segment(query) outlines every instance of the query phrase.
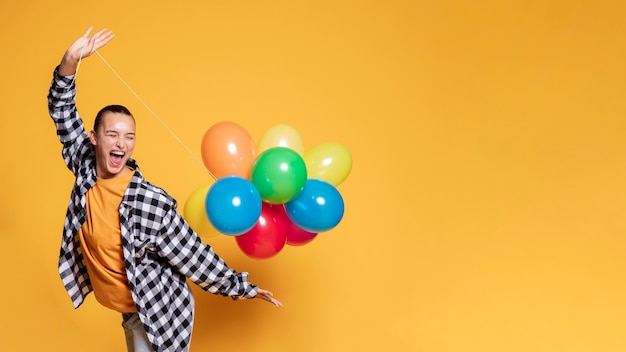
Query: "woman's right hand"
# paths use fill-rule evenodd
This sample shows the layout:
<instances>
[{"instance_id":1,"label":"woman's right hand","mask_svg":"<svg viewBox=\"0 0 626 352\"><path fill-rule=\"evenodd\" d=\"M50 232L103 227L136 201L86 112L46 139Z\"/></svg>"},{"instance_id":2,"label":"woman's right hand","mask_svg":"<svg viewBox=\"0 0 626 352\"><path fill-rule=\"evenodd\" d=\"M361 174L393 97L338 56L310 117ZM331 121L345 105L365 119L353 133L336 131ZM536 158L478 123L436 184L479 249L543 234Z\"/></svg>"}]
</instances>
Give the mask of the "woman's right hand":
<instances>
[{"instance_id":1,"label":"woman's right hand","mask_svg":"<svg viewBox=\"0 0 626 352\"><path fill-rule=\"evenodd\" d=\"M89 57L91 55L97 50L105 45L114 38L114 34L105 28L96 33L91 37L88 36L94 27L89 27L85 34L76 40L67 50L62 60L59 70L59 74L63 76L73 75L76 71L79 61L83 58Z\"/></svg>"}]
</instances>

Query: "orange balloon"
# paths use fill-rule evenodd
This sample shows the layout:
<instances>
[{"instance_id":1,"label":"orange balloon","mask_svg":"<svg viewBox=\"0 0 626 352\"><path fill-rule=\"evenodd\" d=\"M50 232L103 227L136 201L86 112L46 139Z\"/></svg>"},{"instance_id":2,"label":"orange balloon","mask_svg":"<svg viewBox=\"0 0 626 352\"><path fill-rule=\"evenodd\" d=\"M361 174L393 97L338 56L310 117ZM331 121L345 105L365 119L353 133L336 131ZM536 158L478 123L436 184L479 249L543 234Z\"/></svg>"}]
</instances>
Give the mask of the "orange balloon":
<instances>
[{"instance_id":1,"label":"orange balloon","mask_svg":"<svg viewBox=\"0 0 626 352\"><path fill-rule=\"evenodd\" d=\"M255 143L251 135L241 126L233 122L226 121L217 123L209 128L204 135L201 146L201 150L203 162L211 174L217 179L227 176L238 176L249 179L250 171L256 155L255 147Z\"/></svg>"}]
</instances>

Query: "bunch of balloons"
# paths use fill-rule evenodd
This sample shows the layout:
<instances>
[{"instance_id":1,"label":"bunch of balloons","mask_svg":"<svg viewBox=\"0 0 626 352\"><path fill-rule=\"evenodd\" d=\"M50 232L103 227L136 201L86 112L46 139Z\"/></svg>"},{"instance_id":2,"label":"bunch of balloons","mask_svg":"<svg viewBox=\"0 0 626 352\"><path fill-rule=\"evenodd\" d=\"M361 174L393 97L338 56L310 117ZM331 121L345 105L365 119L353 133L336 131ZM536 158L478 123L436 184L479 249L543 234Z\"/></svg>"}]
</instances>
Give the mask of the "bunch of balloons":
<instances>
[{"instance_id":1,"label":"bunch of balloons","mask_svg":"<svg viewBox=\"0 0 626 352\"><path fill-rule=\"evenodd\" d=\"M264 132L257 144L248 132L241 126L232 122L220 122L210 127L203 137L201 147L203 163L216 180L210 184L200 187L190 194L186 202L183 215L192 228L202 236L213 236L219 234L234 236L238 246L248 256L255 259L265 259L277 255L286 245L299 246L309 243L321 232L328 231L338 225L344 215L344 201L336 187L345 180L352 168L352 158L347 149L340 144L331 142L318 145L305 152L301 137L293 127L283 124L275 125Z\"/></svg>"}]
</instances>

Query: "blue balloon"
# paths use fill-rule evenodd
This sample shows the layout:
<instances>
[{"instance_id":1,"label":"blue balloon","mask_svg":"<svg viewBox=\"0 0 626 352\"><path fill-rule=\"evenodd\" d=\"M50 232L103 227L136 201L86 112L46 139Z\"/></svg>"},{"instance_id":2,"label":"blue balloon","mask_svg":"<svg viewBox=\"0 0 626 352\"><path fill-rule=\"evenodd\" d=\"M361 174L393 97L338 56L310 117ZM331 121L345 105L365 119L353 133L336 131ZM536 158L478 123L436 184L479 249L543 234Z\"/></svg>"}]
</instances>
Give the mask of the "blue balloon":
<instances>
[{"instance_id":1,"label":"blue balloon","mask_svg":"<svg viewBox=\"0 0 626 352\"><path fill-rule=\"evenodd\" d=\"M333 185L325 181L314 179L308 179L305 184L303 190L293 199L285 203L284 206L287 214L294 224L303 229L310 232L317 233L327 231L338 225L342 218L344 213L344 203L341 195Z\"/></svg>"},{"instance_id":2,"label":"blue balloon","mask_svg":"<svg viewBox=\"0 0 626 352\"><path fill-rule=\"evenodd\" d=\"M208 218L212 225L221 233L232 236L238 236L252 229L260 217L262 206L262 202L260 194L254 185L248 180L238 176L228 176L219 179L212 185L207 194L205 202L205 206Z\"/></svg>"}]
</instances>

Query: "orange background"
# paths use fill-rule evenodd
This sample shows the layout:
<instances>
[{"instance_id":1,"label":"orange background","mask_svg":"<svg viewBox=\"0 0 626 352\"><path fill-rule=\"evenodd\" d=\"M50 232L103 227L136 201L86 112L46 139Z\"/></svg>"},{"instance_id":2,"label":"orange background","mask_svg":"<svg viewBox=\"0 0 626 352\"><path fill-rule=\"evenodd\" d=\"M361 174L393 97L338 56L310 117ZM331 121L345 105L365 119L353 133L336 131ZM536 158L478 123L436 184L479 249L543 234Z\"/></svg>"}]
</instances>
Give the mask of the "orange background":
<instances>
[{"instance_id":1,"label":"orange background","mask_svg":"<svg viewBox=\"0 0 626 352\"><path fill-rule=\"evenodd\" d=\"M324 142L341 142L352 154L354 169L339 188L347 207L341 224L304 247L288 247L272 259L257 261L246 257L228 236L207 239L232 268L250 272L250 280L275 293L285 306L279 309L258 300L239 302L194 290L198 302L192 351L526 351L622 351L626 349L625 160L626 5L616 1L248 1L193 1L174 3L112 0L104 3L51 1L5 2L0 6L0 41L2 56L2 189L0 240L2 268L0 349L8 351L124 351L121 316L98 305L92 296L75 312L55 270L63 221L73 179L63 164L45 100L52 70L69 44L90 25L111 28L118 36L100 53L174 133L199 157L201 136L216 121L235 121L257 138L272 125L285 122L300 131L307 149ZM181 210L189 193L211 180L206 172L96 55L84 61L78 74L79 108L89 127L98 108L111 103L126 104L139 120L136 157L146 177L179 200Z\"/></svg>"}]
</instances>

